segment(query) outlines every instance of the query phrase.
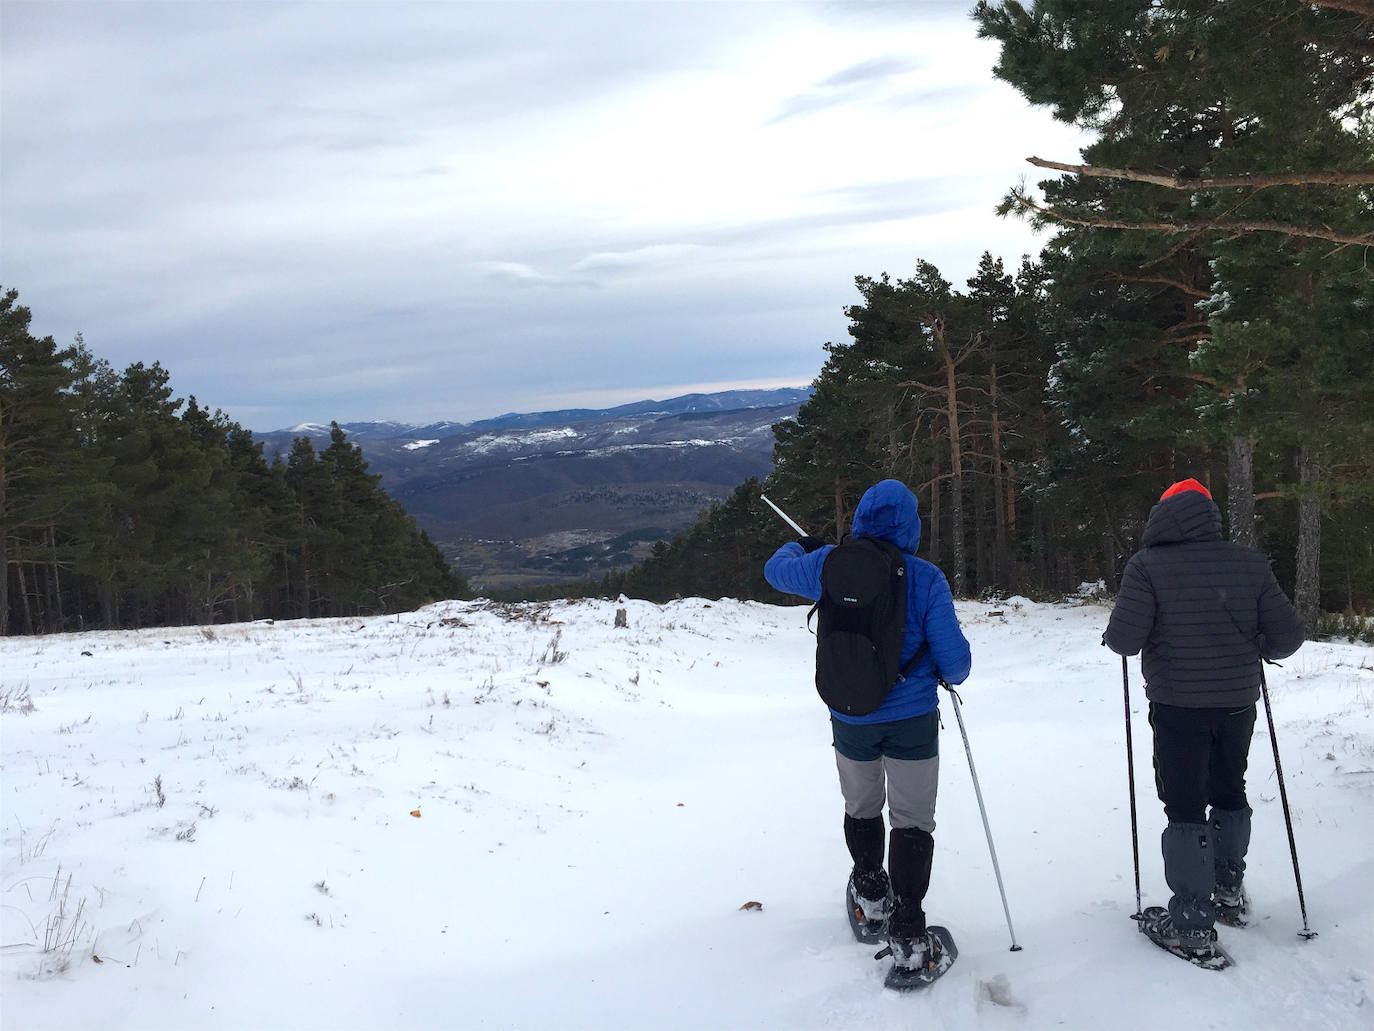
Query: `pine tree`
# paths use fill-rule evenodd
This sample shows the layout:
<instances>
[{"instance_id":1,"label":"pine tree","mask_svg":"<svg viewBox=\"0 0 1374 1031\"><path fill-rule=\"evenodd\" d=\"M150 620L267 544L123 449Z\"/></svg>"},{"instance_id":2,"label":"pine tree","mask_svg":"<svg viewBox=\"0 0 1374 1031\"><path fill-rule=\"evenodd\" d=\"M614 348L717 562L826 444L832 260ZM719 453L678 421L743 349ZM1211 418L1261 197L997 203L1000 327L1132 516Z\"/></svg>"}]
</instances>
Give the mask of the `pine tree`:
<instances>
[{"instance_id":1,"label":"pine tree","mask_svg":"<svg viewBox=\"0 0 1374 1031\"><path fill-rule=\"evenodd\" d=\"M1003 44L996 73L1057 116L1099 133L1079 165L1033 158L1032 163L1070 174L1044 184L1044 204L1014 190L1004 207L1033 211L1037 220L1078 227L1059 236L1059 252L1079 262L1060 282L1092 283L1087 257L1125 292L1156 287L1181 313L1156 341L1157 356L1137 352L1167 394L1154 460L1172 468L1181 452L1196 466L1219 454L1226 455L1226 507L1232 539L1253 543L1256 474L1307 510L1299 543L1306 584L1298 593L1314 599L1319 498L1331 496L1320 475L1322 388L1306 376L1322 350L1314 329L1331 284L1347 282L1363 263L1360 252L1333 243L1374 243L1374 214L1366 188L1374 182L1368 83L1374 73L1374 19L1348 3L1245 0L1220 5L1193 0L1127 0L1102 5L1043 0L1032 7L982 2L975 11L981 33ZM1099 381L1130 379L1132 352L1117 346L1107 352L1080 336L1078 360L1065 366L1067 391L1088 382L1092 368L1105 370ZM1307 439L1293 442L1304 459L1296 487L1273 456L1287 448L1265 408L1288 409L1302 398L1297 420L1308 428ZM1119 311L1123 300L1144 314L1138 297L1098 298L1089 312ZM1151 420L1137 417L1129 423L1137 440ZM1135 252L1126 267L1104 260Z\"/></svg>"},{"instance_id":2,"label":"pine tree","mask_svg":"<svg viewBox=\"0 0 1374 1031\"><path fill-rule=\"evenodd\" d=\"M298 440L288 461L268 464L252 434L219 412L173 397L169 373L159 364L134 363L119 375L87 349L80 335L69 349L29 334L30 314L12 290L0 295L0 633L52 631L98 624L109 627L211 622L258 617L392 612L467 593L469 586L399 504L389 497L336 424L330 446L318 457L307 438Z\"/></svg>"},{"instance_id":3,"label":"pine tree","mask_svg":"<svg viewBox=\"0 0 1374 1031\"><path fill-rule=\"evenodd\" d=\"M59 350L51 336L39 339L30 335L31 311L17 303L18 291L11 289L0 294L0 636L11 629L11 597L15 600L22 629L31 632L52 627L42 612L43 585L35 582L43 568L56 577L58 561L47 554L56 547L55 526L78 500L68 473L77 446L68 392L75 378L68 363L73 355L72 349Z\"/></svg>"},{"instance_id":4,"label":"pine tree","mask_svg":"<svg viewBox=\"0 0 1374 1031\"><path fill-rule=\"evenodd\" d=\"M294 439L292 449L286 460L283 475L285 483L294 496L289 523L289 556L286 569L289 605L292 616L307 617L323 614L323 604L319 596L319 586L327 553L326 540L318 521L319 515L328 508L333 485L308 436Z\"/></svg>"}]
</instances>

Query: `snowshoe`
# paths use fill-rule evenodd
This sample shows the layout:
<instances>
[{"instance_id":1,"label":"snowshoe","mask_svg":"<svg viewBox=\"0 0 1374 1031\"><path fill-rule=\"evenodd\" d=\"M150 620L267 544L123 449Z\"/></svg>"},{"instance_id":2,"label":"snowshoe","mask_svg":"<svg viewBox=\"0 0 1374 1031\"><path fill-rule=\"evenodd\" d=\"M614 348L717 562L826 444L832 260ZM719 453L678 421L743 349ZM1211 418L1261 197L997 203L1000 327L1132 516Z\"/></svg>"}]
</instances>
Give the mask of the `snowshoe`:
<instances>
[{"instance_id":1,"label":"snowshoe","mask_svg":"<svg viewBox=\"0 0 1374 1031\"><path fill-rule=\"evenodd\" d=\"M1230 927L1244 927L1248 925L1249 907L1249 897L1241 887L1233 890L1218 888L1212 893L1217 922Z\"/></svg>"},{"instance_id":2,"label":"snowshoe","mask_svg":"<svg viewBox=\"0 0 1374 1031\"><path fill-rule=\"evenodd\" d=\"M883 898L876 900L864 898L856 892L854 876L851 874L846 887L846 908L850 926L856 940L865 944L875 944L886 940L887 921L893 909L893 899L889 889Z\"/></svg>"},{"instance_id":3,"label":"snowshoe","mask_svg":"<svg viewBox=\"0 0 1374 1031\"><path fill-rule=\"evenodd\" d=\"M1219 943L1214 929L1182 930L1176 928L1167 908L1155 906L1146 908L1137 918L1139 930L1154 944L1165 951L1204 969L1221 970L1233 965L1233 960Z\"/></svg>"},{"instance_id":4,"label":"snowshoe","mask_svg":"<svg viewBox=\"0 0 1374 1031\"><path fill-rule=\"evenodd\" d=\"M893 939L888 948L877 954L876 959L891 954L894 964L885 977L884 986L903 993L927 987L944 974L953 964L959 952L948 929L941 926L929 926L924 937L911 940Z\"/></svg>"}]
</instances>

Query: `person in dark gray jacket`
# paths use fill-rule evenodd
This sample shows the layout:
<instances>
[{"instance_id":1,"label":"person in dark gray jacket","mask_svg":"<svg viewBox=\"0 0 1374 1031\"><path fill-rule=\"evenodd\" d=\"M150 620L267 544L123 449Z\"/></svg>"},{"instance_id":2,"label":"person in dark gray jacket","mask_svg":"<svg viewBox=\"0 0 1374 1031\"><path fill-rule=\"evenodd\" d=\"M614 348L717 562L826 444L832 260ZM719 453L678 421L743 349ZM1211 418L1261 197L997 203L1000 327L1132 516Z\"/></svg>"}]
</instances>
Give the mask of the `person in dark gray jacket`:
<instances>
[{"instance_id":1,"label":"person in dark gray jacket","mask_svg":"<svg viewBox=\"0 0 1374 1031\"><path fill-rule=\"evenodd\" d=\"M1153 739L1156 786L1168 823L1161 839L1166 881L1173 894L1166 915L1146 931L1151 937L1199 957L1212 954L1216 939L1215 920L1239 924L1248 904L1242 887L1252 814L1245 794L1245 775L1261 685L1261 661L1281 659L1297 651L1304 639L1304 626L1260 552L1223 540L1221 513L1204 485L1190 478L1172 485L1150 511L1140 551L1128 561L1102 643L1124 657L1140 652Z\"/></svg>"}]
</instances>

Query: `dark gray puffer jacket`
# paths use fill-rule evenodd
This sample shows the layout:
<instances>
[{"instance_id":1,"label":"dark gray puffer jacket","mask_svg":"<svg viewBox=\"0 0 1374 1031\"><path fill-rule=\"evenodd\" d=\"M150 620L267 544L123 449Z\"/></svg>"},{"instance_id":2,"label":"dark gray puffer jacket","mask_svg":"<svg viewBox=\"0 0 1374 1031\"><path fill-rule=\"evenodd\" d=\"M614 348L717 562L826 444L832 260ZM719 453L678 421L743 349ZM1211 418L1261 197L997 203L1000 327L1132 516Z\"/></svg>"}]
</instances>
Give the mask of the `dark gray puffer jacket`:
<instances>
[{"instance_id":1,"label":"dark gray puffer jacket","mask_svg":"<svg viewBox=\"0 0 1374 1031\"><path fill-rule=\"evenodd\" d=\"M1125 656L1141 652L1147 699L1164 704L1192 708L1239 707L1255 703L1260 693L1261 658L1278 660L1294 653L1305 639L1301 620L1276 581L1266 559L1259 552L1222 540L1220 510L1206 494L1189 490L1162 500L1151 509L1141 549L1127 564L1103 641L1112 651Z\"/></svg>"}]
</instances>

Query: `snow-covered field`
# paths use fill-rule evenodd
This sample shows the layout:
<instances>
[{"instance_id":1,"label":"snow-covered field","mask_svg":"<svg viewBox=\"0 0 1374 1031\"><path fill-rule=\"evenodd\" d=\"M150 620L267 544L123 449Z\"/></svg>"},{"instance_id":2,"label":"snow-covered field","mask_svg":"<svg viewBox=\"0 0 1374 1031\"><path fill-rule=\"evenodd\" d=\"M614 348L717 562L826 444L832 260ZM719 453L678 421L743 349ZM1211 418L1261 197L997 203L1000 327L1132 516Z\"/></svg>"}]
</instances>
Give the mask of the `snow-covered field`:
<instances>
[{"instance_id":1,"label":"snow-covered field","mask_svg":"<svg viewBox=\"0 0 1374 1031\"><path fill-rule=\"evenodd\" d=\"M957 724L947 700L936 860L928 911L959 940L960 961L929 993L902 997L882 989L883 963L851 938L841 906L848 861L825 710L814 695L804 608L690 599L663 606L628 602L628 629L614 628L615 603L504 606L450 602L403 616L0 640L3 824L0 857L0 1023L5 1028L1374 1028L1374 651L1355 645L1309 644L1269 676L1311 927L1321 935L1305 942L1267 729L1261 714L1251 758L1253 926L1222 933L1238 965L1218 975L1162 954L1135 931L1120 661L1098 645L1107 610L1099 605L959 604L976 662L962 706L1022 951L1013 953ZM1143 698L1135 661L1130 672L1145 903L1165 902Z\"/></svg>"}]
</instances>

